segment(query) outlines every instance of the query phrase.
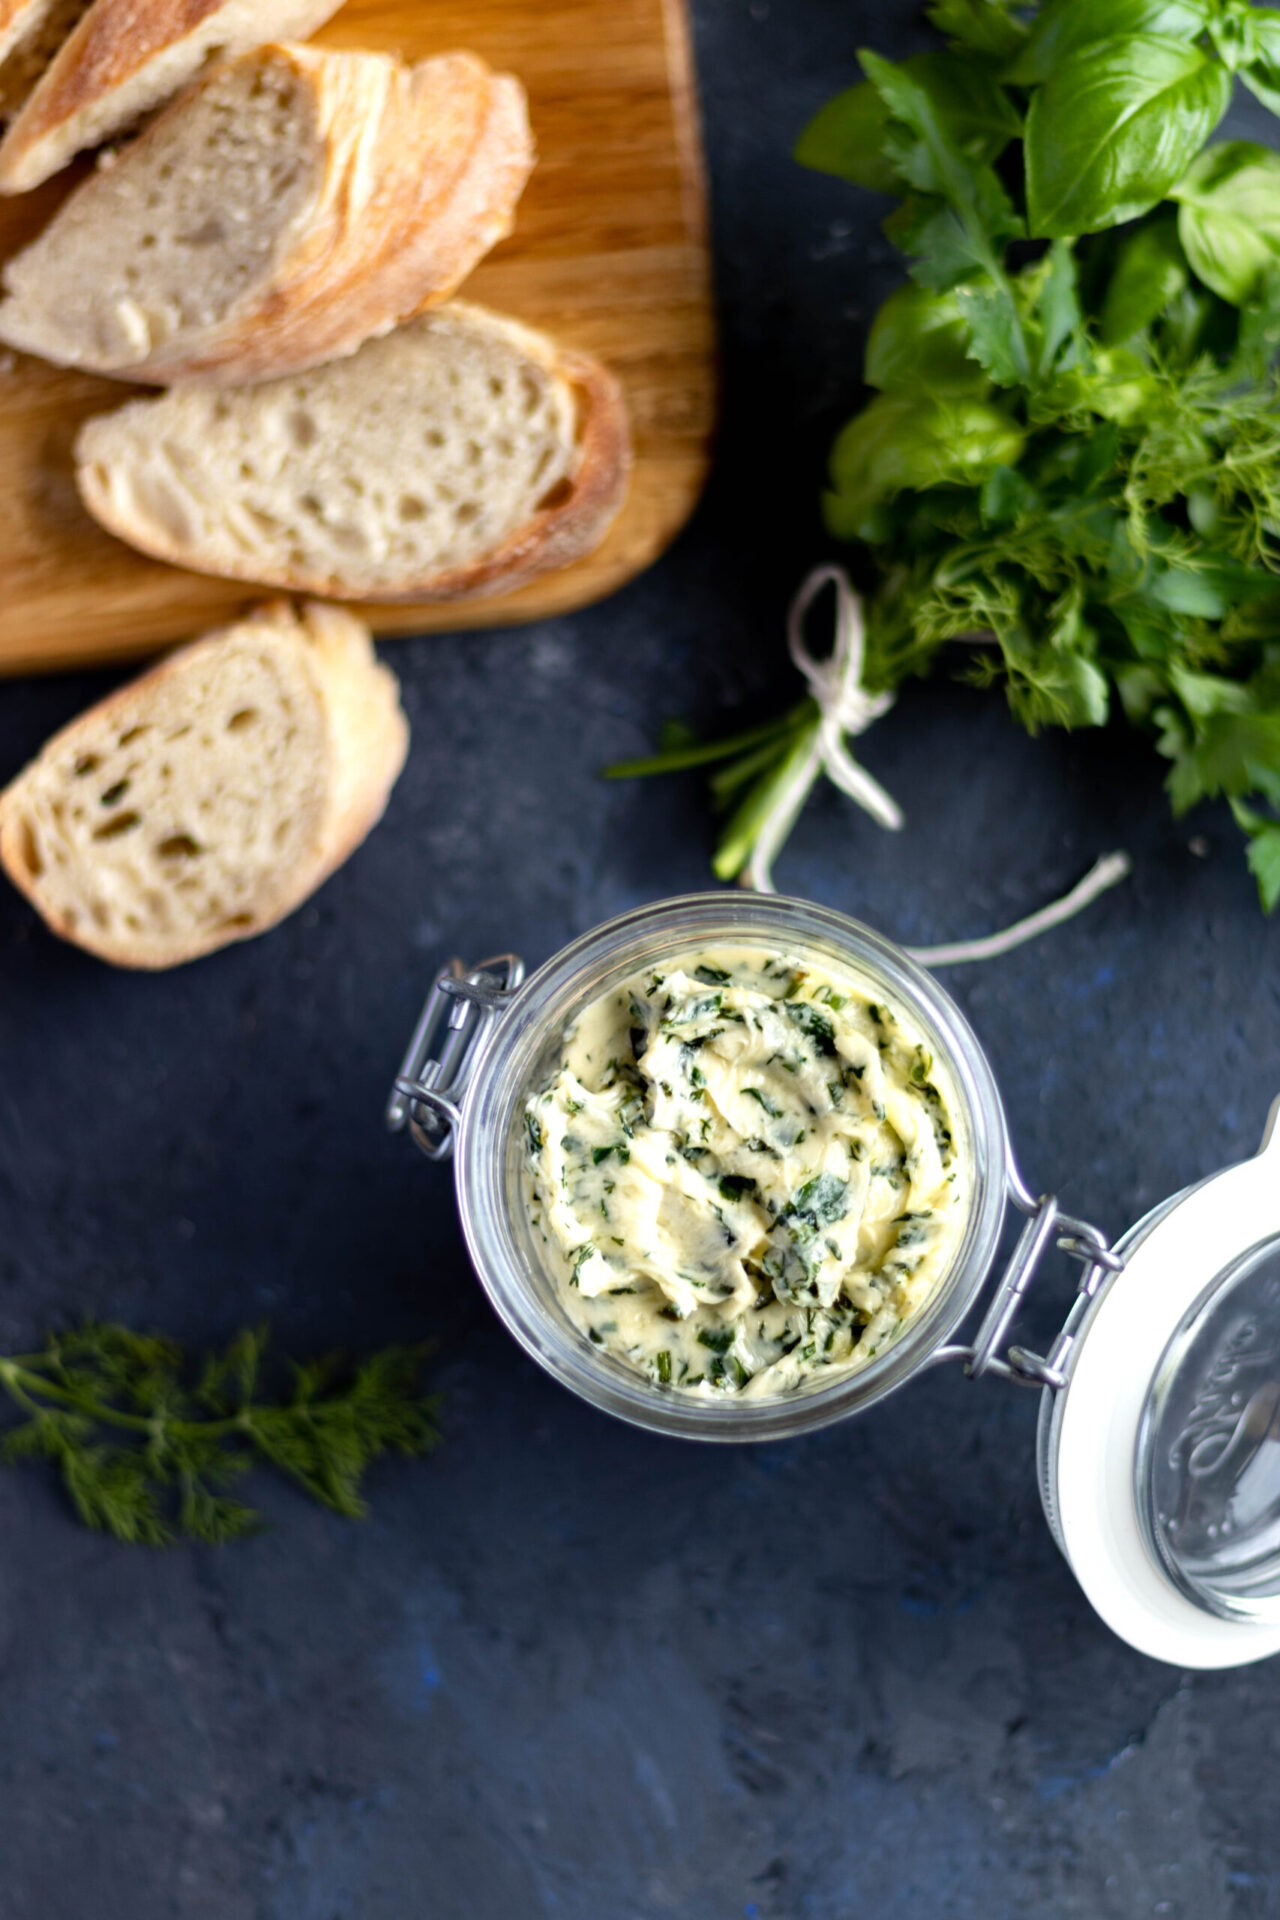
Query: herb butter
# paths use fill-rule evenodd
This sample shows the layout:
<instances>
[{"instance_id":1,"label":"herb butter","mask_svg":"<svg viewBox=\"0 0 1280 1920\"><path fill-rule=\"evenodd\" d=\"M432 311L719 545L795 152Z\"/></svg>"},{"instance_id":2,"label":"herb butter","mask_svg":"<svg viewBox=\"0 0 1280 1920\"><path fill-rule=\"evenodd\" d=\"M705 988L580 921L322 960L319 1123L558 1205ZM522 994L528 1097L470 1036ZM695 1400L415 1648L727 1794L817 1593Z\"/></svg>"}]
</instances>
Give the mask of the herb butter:
<instances>
[{"instance_id":1,"label":"herb butter","mask_svg":"<svg viewBox=\"0 0 1280 1920\"><path fill-rule=\"evenodd\" d=\"M791 957L715 946L642 973L588 1005L566 1032L551 1077L526 1103L526 1202L569 1317L589 1339L664 1388L702 1395L777 1396L868 1364L920 1310L949 1268L962 1234L969 1198L946 1081L908 1020L854 979Z\"/></svg>"}]
</instances>

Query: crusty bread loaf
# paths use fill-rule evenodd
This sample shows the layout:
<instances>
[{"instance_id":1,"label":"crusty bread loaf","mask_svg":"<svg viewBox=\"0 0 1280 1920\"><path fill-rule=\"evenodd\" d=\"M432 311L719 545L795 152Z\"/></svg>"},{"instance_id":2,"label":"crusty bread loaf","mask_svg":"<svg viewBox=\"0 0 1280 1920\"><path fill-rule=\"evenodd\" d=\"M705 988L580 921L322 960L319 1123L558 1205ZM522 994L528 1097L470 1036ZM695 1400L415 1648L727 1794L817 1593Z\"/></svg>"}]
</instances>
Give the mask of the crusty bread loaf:
<instances>
[{"instance_id":1,"label":"crusty bread loaf","mask_svg":"<svg viewBox=\"0 0 1280 1920\"><path fill-rule=\"evenodd\" d=\"M185 962L267 929L293 910L356 848L380 817L407 752L408 734L393 675L375 661L367 629L338 607L275 603L186 647L64 728L0 796L0 863L56 933L119 966L158 969Z\"/></svg>"},{"instance_id":2,"label":"crusty bread loaf","mask_svg":"<svg viewBox=\"0 0 1280 1920\"><path fill-rule=\"evenodd\" d=\"M91 0L0 0L0 122L12 118L21 108L62 43L85 12Z\"/></svg>"},{"instance_id":3,"label":"crusty bread loaf","mask_svg":"<svg viewBox=\"0 0 1280 1920\"><path fill-rule=\"evenodd\" d=\"M59 42L0 143L0 194L26 192L51 176L80 151L93 147L128 129L195 79L206 65L272 40L305 40L336 11L342 0L94 0L85 13L83 0L61 0L81 17Z\"/></svg>"},{"instance_id":4,"label":"crusty bread loaf","mask_svg":"<svg viewBox=\"0 0 1280 1920\"><path fill-rule=\"evenodd\" d=\"M621 505L631 464L625 410L617 382L597 361L561 350L543 335L469 304L453 301L339 361L287 379L237 391L186 386L87 421L76 444L77 481L88 508L104 526L145 553L200 571L355 600L446 599L500 591L594 549Z\"/></svg>"},{"instance_id":5,"label":"crusty bread loaf","mask_svg":"<svg viewBox=\"0 0 1280 1920\"><path fill-rule=\"evenodd\" d=\"M533 159L524 96L518 84L465 52L441 56L412 71L392 55L278 45L258 48L219 68L165 111L135 143L73 193L40 236L5 267L0 341L59 363L139 381L244 381L281 375L347 352L408 314L444 299L508 226Z\"/></svg>"}]
</instances>

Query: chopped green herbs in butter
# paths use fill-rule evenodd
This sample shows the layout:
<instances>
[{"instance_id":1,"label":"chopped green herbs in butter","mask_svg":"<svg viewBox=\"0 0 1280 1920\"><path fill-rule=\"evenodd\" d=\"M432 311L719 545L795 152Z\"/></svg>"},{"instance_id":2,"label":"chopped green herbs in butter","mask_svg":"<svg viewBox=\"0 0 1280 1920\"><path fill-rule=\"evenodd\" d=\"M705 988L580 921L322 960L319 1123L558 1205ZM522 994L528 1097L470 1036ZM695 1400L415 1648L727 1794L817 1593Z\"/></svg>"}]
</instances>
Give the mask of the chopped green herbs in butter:
<instances>
[{"instance_id":1,"label":"chopped green herbs in butter","mask_svg":"<svg viewBox=\"0 0 1280 1920\"><path fill-rule=\"evenodd\" d=\"M524 1117L530 1222L543 1242L569 1316L589 1338L664 1388L699 1395L779 1396L868 1364L920 1310L952 1263L968 1209L968 1180L957 1154L951 1100L930 1053L907 1022L856 984L793 958L717 947L638 976L590 1005L567 1031L553 1078L530 1100Z\"/></svg>"}]
</instances>

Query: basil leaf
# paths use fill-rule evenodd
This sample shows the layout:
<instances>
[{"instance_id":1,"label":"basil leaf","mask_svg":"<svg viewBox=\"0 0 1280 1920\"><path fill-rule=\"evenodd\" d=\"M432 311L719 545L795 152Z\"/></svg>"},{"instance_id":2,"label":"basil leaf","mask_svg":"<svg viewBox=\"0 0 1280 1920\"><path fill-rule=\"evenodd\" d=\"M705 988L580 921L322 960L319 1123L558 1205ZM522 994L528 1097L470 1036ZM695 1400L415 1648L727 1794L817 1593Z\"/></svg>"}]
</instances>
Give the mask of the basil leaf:
<instances>
[{"instance_id":1,"label":"basil leaf","mask_svg":"<svg viewBox=\"0 0 1280 1920\"><path fill-rule=\"evenodd\" d=\"M1280 264L1280 154L1260 145L1237 140L1212 148L1200 155L1169 196L1180 203L1177 232L1194 272L1211 290L1236 306L1251 301L1270 272Z\"/></svg>"},{"instance_id":2,"label":"basil leaf","mask_svg":"<svg viewBox=\"0 0 1280 1920\"><path fill-rule=\"evenodd\" d=\"M946 398L887 393L879 395L839 433L830 455L832 489L823 500L828 530L844 538L866 538L873 508L906 489L924 490L938 485L976 483L998 464L1015 465L1026 439L1016 422L994 405L975 397L951 396Z\"/></svg>"},{"instance_id":3,"label":"basil leaf","mask_svg":"<svg viewBox=\"0 0 1280 1920\"><path fill-rule=\"evenodd\" d=\"M842 92L820 109L802 132L794 150L797 161L814 170L833 174L867 190L899 192L906 176L897 159L901 150L909 160L915 142L891 137L892 110L870 78ZM899 62L897 70L926 94L948 138L962 154L982 162L995 158L1021 130L1018 115L986 64L933 50Z\"/></svg>"},{"instance_id":4,"label":"basil leaf","mask_svg":"<svg viewBox=\"0 0 1280 1920\"><path fill-rule=\"evenodd\" d=\"M1011 15L1001 0L930 0L925 12L936 29L951 39L953 45L1005 59L1015 52L1026 39L1026 30L1022 23Z\"/></svg>"},{"instance_id":5,"label":"basil leaf","mask_svg":"<svg viewBox=\"0 0 1280 1920\"><path fill-rule=\"evenodd\" d=\"M1280 18L1273 12L1252 8L1247 15L1251 57L1238 67L1240 77L1255 96L1274 113L1280 114Z\"/></svg>"},{"instance_id":6,"label":"basil leaf","mask_svg":"<svg viewBox=\"0 0 1280 1920\"><path fill-rule=\"evenodd\" d=\"M1099 322L1099 335L1106 345L1121 344L1154 320L1187 284L1188 266L1174 221L1161 220L1138 229L1122 242L1104 297Z\"/></svg>"},{"instance_id":7,"label":"basil leaf","mask_svg":"<svg viewBox=\"0 0 1280 1920\"><path fill-rule=\"evenodd\" d=\"M1231 74L1196 50L1171 39L1142 36L1100 41L1064 63L1033 97L1026 124L1026 176L1029 229L1033 237L1066 237L1098 230L1138 216L1159 201L1183 174L1227 108L1231 90Z\"/></svg>"},{"instance_id":8,"label":"basil leaf","mask_svg":"<svg viewBox=\"0 0 1280 1920\"><path fill-rule=\"evenodd\" d=\"M1238 68L1239 76L1247 87L1272 113L1280 114L1280 22L1264 21L1259 19L1254 29L1255 51L1253 60Z\"/></svg>"},{"instance_id":9,"label":"basil leaf","mask_svg":"<svg viewBox=\"0 0 1280 1920\"><path fill-rule=\"evenodd\" d=\"M900 191L902 183L896 169L884 155L883 145L889 114L879 94L868 80L844 91L823 106L801 133L794 150L795 160L813 170L831 174L869 190L892 193Z\"/></svg>"},{"instance_id":10,"label":"basil leaf","mask_svg":"<svg viewBox=\"0 0 1280 1920\"><path fill-rule=\"evenodd\" d=\"M868 336L863 375L868 385L881 390L944 392L951 390L985 391L988 384L978 363L967 355L969 332L953 294L935 293L908 283L891 295L880 309Z\"/></svg>"},{"instance_id":11,"label":"basil leaf","mask_svg":"<svg viewBox=\"0 0 1280 1920\"><path fill-rule=\"evenodd\" d=\"M1139 35L1158 35L1191 43L1206 26L1210 13L1209 0L1051 0L1037 17L1025 46L1002 76L1010 84L1029 86L1045 82L1063 62L1083 48L1111 38Z\"/></svg>"}]
</instances>

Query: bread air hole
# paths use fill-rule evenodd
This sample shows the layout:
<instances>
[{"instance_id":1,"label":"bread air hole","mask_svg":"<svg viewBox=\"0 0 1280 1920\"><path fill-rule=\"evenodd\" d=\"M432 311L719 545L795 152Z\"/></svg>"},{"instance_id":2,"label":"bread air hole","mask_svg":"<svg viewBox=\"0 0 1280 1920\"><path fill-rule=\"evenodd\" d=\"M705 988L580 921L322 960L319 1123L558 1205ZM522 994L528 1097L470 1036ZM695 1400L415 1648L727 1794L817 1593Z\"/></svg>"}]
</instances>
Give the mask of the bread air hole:
<instances>
[{"instance_id":1,"label":"bread air hole","mask_svg":"<svg viewBox=\"0 0 1280 1920\"><path fill-rule=\"evenodd\" d=\"M140 723L128 729L119 736L118 745L123 748L148 733L151 729L148 723Z\"/></svg>"},{"instance_id":2,"label":"bread air hole","mask_svg":"<svg viewBox=\"0 0 1280 1920\"><path fill-rule=\"evenodd\" d=\"M260 716L258 710L254 708L242 708L233 713L229 718L226 724L226 731L230 733L240 733L255 725Z\"/></svg>"},{"instance_id":3,"label":"bread air hole","mask_svg":"<svg viewBox=\"0 0 1280 1920\"><path fill-rule=\"evenodd\" d=\"M141 823L141 816L133 810L118 815L101 826L93 830L92 837L95 841L105 841L118 838L136 829Z\"/></svg>"},{"instance_id":4,"label":"bread air hole","mask_svg":"<svg viewBox=\"0 0 1280 1920\"><path fill-rule=\"evenodd\" d=\"M301 409L291 414L288 419L288 429L294 445L300 450L305 450L313 444L318 436L318 428L313 416Z\"/></svg>"},{"instance_id":5,"label":"bread air hole","mask_svg":"<svg viewBox=\"0 0 1280 1920\"><path fill-rule=\"evenodd\" d=\"M167 837L156 845L157 856L164 860L196 857L203 853L203 849L193 837L185 833L179 833Z\"/></svg>"},{"instance_id":6,"label":"bread air hole","mask_svg":"<svg viewBox=\"0 0 1280 1920\"><path fill-rule=\"evenodd\" d=\"M38 879L44 871L44 865L34 831L29 821L23 818L19 824L17 840L17 853L19 862L27 876L33 880Z\"/></svg>"},{"instance_id":7,"label":"bread air hole","mask_svg":"<svg viewBox=\"0 0 1280 1920\"><path fill-rule=\"evenodd\" d=\"M567 478L561 478L536 502L536 510L540 512L552 511L566 504L571 498L573 491L572 482Z\"/></svg>"},{"instance_id":8,"label":"bread air hole","mask_svg":"<svg viewBox=\"0 0 1280 1920\"><path fill-rule=\"evenodd\" d=\"M252 929L256 924L254 915L247 912L241 912L226 917L217 923L216 930L230 932Z\"/></svg>"},{"instance_id":9,"label":"bread air hole","mask_svg":"<svg viewBox=\"0 0 1280 1920\"><path fill-rule=\"evenodd\" d=\"M398 504L399 519L403 522L414 522L426 518L427 508L425 503L418 495L406 494L400 497Z\"/></svg>"},{"instance_id":10,"label":"bread air hole","mask_svg":"<svg viewBox=\"0 0 1280 1920\"><path fill-rule=\"evenodd\" d=\"M106 807L115 806L125 795L129 791L130 781L126 778L118 781L100 795L100 804Z\"/></svg>"},{"instance_id":11,"label":"bread air hole","mask_svg":"<svg viewBox=\"0 0 1280 1920\"><path fill-rule=\"evenodd\" d=\"M212 213L197 227L193 227L188 234L177 234L177 246L215 246L226 237L226 229L216 213Z\"/></svg>"},{"instance_id":12,"label":"bread air hole","mask_svg":"<svg viewBox=\"0 0 1280 1920\"><path fill-rule=\"evenodd\" d=\"M73 770L75 777L84 777L96 770L100 764L99 755L88 753L79 757L75 763Z\"/></svg>"}]
</instances>

